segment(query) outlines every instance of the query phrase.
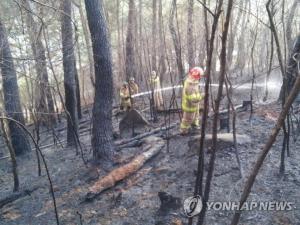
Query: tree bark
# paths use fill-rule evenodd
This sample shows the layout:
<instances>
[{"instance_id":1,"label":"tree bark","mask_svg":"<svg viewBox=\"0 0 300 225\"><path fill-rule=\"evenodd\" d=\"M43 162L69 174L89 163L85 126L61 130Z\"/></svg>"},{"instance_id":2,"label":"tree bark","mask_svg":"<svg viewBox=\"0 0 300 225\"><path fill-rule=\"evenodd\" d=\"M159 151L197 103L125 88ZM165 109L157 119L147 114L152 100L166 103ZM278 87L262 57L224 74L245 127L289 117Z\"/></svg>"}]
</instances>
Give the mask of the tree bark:
<instances>
[{"instance_id":1,"label":"tree bark","mask_svg":"<svg viewBox=\"0 0 300 225\"><path fill-rule=\"evenodd\" d=\"M51 89L49 85L47 66L46 60L45 49L41 39L41 32L38 28L38 24L34 20L31 10L31 7L28 0L21 0L26 8L26 23L31 45L32 52L36 63L35 67L37 76L36 97L35 104L36 110L38 113L38 121L47 124L55 122L55 118L53 114L54 112L54 104L53 99L51 93ZM50 116L46 115L47 112L51 113Z\"/></svg>"},{"instance_id":2,"label":"tree bark","mask_svg":"<svg viewBox=\"0 0 300 225\"><path fill-rule=\"evenodd\" d=\"M159 38L159 50L160 48L159 55L159 70L161 81L162 84L165 77L166 76L164 76L167 70L166 65L166 51L164 43L164 36L163 38L164 32L164 27L163 14L162 10L163 10L162 4L162 0L159 0L158 19Z\"/></svg>"},{"instance_id":3,"label":"tree bark","mask_svg":"<svg viewBox=\"0 0 300 225\"><path fill-rule=\"evenodd\" d=\"M193 30L194 4L194 0L188 0L188 13L187 34L187 42L188 56L188 60L189 68L191 68L195 66L194 51L194 47L193 49L194 43L194 34Z\"/></svg>"},{"instance_id":4,"label":"tree bark","mask_svg":"<svg viewBox=\"0 0 300 225\"><path fill-rule=\"evenodd\" d=\"M12 164L12 169L14 181L14 186L13 191L15 192L19 190L19 182L18 173L16 157L15 152L11 143L11 141L9 138L9 132L6 128L7 122L3 120L0 121L1 124L2 134L4 138L4 139L9 151Z\"/></svg>"},{"instance_id":5,"label":"tree bark","mask_svg":"<svg viewBox=\"0 0 300 225\"><path fill-rule=\"evenodd\" d=\"M287 17L286 32L286 41L288 49L288 53L289 55L292 48L293 41L292 40L292 22L293 22L296 10L297 9L300 2L299 0L294 0L293 4L289 12L288 19Z\"/></svg>"},{"instance_id":6,"label":"tree bark","mask_svg":"<svg viewBox=\"0 0 300 225\"><path fill-rule=\"evenodd\" d=\"M113 87L111 50L107 32L107 27L103 10L103 0L85 0L88 22L92 38L95 67L95 94L93 112L92 142L93 154L95 160L105 159L103 161L112 161L114 149L113 142L112 113Z\"/></svg>"},{"instance_id":7,"label":"tree bark","mask_svg":"<svg viewBox=\"0 0 300 225\"><path fill-rule=\"evenodd\" d=\"M78 2L80 3L79 7L80 17L84 35L86 45L87 49L89 65L89 73L91 82L94 87L95 85L95 76L94 63L92 47L90 36L90 31L88 27L87 23L83 10L81 3L81 0Z\"/></svg>"},{"instance_id":8,"label":"tree bark","mask_svg":"<svg viewBox=\"0 0 300 225\"><path fill-rule=\"evenodd\" d=\"M76 89L76 93L77 105L76 104L77 109L77 113L78 119L81 119L82 118L81 105L81 98L80 91L79 76L77 69L76 63L76 59L74 62L75 74Z\"/></svg>"},{"instance_id":9,"label":"tree bark","mask_svg":"<svg viewBox=\"0 0 300 225\"><path fill-rule=\"evenodd\" d=\"M135 21L134 23L135 17L135 7L134 0L129 0L128 22L126 41L126 63L125 67L126 71L126 77L127 81L130 77L135 77L136 79L136 64L135 60L134 41L134 27Z\"/></svg>"},{"instance_id":10,"label":"tree bark","mask_svg":"<svg viewBox=\"0 0 300 225\"><path fill-rule=\"evenodd\" d=\"M169 27L172 37L176 55L176 59L178 70L178 74L180 79L183 80L184 78L184 69L182 59L182 51L178 35L175 28L174 22L175 14L177 6L177 0L173 0L172 2L170 15L169 20Z\"/></svg>"},{"instance_id":11,"label":"tree bark","mask_svg":"<svg viewBox=\"0 0 300 225\"><path fill-rule=\"evenodd\" d=\"M62 43L63 61L64 77L65 99L65 103L67 112L67 126L68 124L67 133L67 140L68 145L73 146L77 144L77 138L76 138L78 131L78 119L76 89L76 82L75 59L74 50L75 44L73 36L72 24L71 17L71 0L63 0L62 5L62 12L63 10L61 25Z\"/></svg>"},{"instance_id":12,"label":"tree bark","mask_svg":"<svg viewBox=\"0 0 300 225\"><path fill-rule=\"evenodd\" d=\"M2 76L2 83L4 95L4 105L7 116L12 118L24 124L24 118L21 106L19 90L17 81L17 77L9 44L5 28L0 20L0 65ZM11 142L17 156L25 153L31 150L30 144L28 138L19 126L14 123L10 121L8 124L9 125L10 135Z\"/></svg>"},{"instance_id":13,"label":"tree bark","mask_svg":"<svg viewBox=\"0 0 300 225\"><path fill-rule=\"evenodd\" d=\"M232 64L234 48L235 46L236 35L241 19L241 17L243 12L242 8L243 10L245 0L240 0L239 3L239 7L237 16L235 22L229 27L231 27L230 32L228 43L228 49L227 60L228 68L230 68Z\"/></svg>"},{"instance_id":14,"label":"tree bark","mask_svg":"<svg viewBox=\"0 0 300 225\"><path fill-rule=\"evenodd\" d=\"M157 0L152 0L152 36L151 34L152 38L152 70L156 71L157 70L156 61L156 49L157 29Z\"/></svg>"}]
</instances>

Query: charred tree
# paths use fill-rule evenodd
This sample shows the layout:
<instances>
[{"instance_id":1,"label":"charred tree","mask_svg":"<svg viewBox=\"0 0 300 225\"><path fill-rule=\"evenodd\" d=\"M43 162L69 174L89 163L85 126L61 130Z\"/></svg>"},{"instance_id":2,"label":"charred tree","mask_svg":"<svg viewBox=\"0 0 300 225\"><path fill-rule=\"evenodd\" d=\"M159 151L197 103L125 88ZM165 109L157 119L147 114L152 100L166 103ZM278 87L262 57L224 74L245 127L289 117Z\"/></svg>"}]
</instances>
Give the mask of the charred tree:
<instances>
[{"instance_id":1,"label":"charred tree","mask_svg":"<svg viewBox=\"0 0 300 225\"><path fill-rule=\"evenodd\" d=\"M82 118L81 105L81 98L80 91L79 76L76 65L76 61L74 60L75 76L76 88L76 92L77 106L76 104L77 108L77 111L78 119L81 119Z\"/></svg>"},{"instance_id":2,"label":"charred tree","mask_svg":"<svg viewBox=\"0 0 300 225\"><path fill-rule=\"evenodd\" d=\"M215 101L214 115L212 129L212 152L211 156L209 160L209 166L207 174L206 181L203 198L203 203L204 207L199 216L198 225L203 225L207 207L207 203L209 199L211 184L213 178L215 162L216 157L217 145L217 136L218 128L219 112L220 104L222 99L223 91L223 87L225 79L226 68L227 52L227 42L231 15L233 4L233 0L229 0L227 8L226 16L221 39L222 45L220 57L220 69L219 84L217 94ZM223 4L223 1L222 0L218 3L220 8Z\"/></svg>"},{"instance_id":3,"label":"charred tree","mask_svg":"<svg viewBox=\"0 0 300 225\"><path fill-rule=\"evenodd\" d=\"M194 8L194 0L188 0L188 15L187 32L187 40L188 58L188 63L190 68L194 67L195 66L194 51L194 47L193 49L194 43L194 37L193 26Z\"/></svg>"},{"instance_id":4,"label":"charred tree","mask_svg":"<svg viewBox=\"0 0 300 225\"><path fill-rule=\"evenodd\" d=\"M179 77L182 81L184 77L184 69L182 59L182 51L180 42L179 37L174 24L175 15L177 6L177 0L173 0L171 6L171 10L169 20L169 27L172 37L175 50L176 57L176 61L178 69L178 70Z\"/></svg>"},{"instance_id":5,"label":"charred tree","mask_svg":"<svg viewBox=\"0 0 300 225\"><path fill-rule=\"evenodd\" d=\"M38 25L35 21L33 17L31 7L28 0L22 0L23 5L26 9L26 23L31 45L32 52L36 63L35 66L37 76L36 95L35 106L38 113L37 119L39 123L46 124L52 124L56 122L55 118L53 114L55 110L54 109L54 104L49 84L47 66L46 59L45 48L42 42L41 35L42 32L38 30ZM45 115L50 112L50 115Z\"/></svg>"},{"instance_id":6,"label":"charred tree","mask_svg":"<svg viewBox=\"0 0 300 225\"><path fill-rule=\"evenodd\" d=\"M67 141L68 145L73 146L77 144L76 138L78 131L78 119L76 89L76 82L75 59L74 50L75 44L73 36L72 22L71 17L71 0L63 0L62 5L62 12L63 10L61 25L62 43L63 61L64 77L65 99L65 104L67 112Z\"/></svg>"},{"instance_id":7,"label":"charred tree","mask_svg":"<svg viewBox=\"0 0 300 225\"><path fill-rule=\"evenodd\" d=\"M152 0L152 33L152 70L156 71L157 70L156 61L156 54L157 56L156 49L157 31L157 0Z\"/></svg>"},{"instance_id":8,"label":"charred tree","mask_svg":"<svg viewBox=\"0 0 300 225\"><path fill-rule=\"evenodd\" d=\"M90 33L85 15L84 16L83 8L80 0L79 3L79 9L80 17L84 35L85 43L87 48L89 65L89 73L91 82L93 86L95 86L95 82L94 78L95 76L94 65L92 47L90 37Z\"/></svg>"},{"instance_id":9,"label":"charred tree","mask_svg":"<svg viewBox=\"0 0 300 225\"><path fill-rule=\"evenodd\" d=\"M295 13L300 3L300 1L298 0L294 0L293 4L289 12L289 14L287 19L286 30L286 42L288 46L287 45L289 52L288 50L289 55L292 48L293 41L292 36L292 23L294 19L295 15Z\"/></svg>"},{"instance_id":10,"label":"charred tree","mask_svg":"<svg viewBox=\"0 0 300 225\"><path fill-rule=\"evenodd\" d=\"M159 72L161 76L161 82L163 82L164 78L164 76L167 70L166 63L166 50L164 44L164 27L163 29L164 23L163 18L163 14L162 10L163 10L162 4L162 0L159 0L158 13L158 20L159 38L159 50L160 48L159 55Z\"/></svg>"},{"instance_id":11,"label":"charred tree","mask_svg":"<svg viewBox=\"0 0 300 225\"><path fill-rule=\"evenodd\" d=\"M245 2L245 0L240 0L239 4L238 2L240 8L238 9L238 13L236 19L232 24L230 27L230 32L228 42L228 49L227 60L228 68L230 68L232 64L234 48L235 46L236 35L241 19L241 18L243 11L243 6Z\"/></svg>"},{"instance_id":12,"label":"charred tree","mask_svg":"<svg viewBox=\"0 0 300 225\"><path fill-rule=\"evenodd\" d=\"M8 39L5 28L0 20L0 65L2 76L2 84L4 95L4 105L7 116L12 118L24 124L24 118L21 106L20 100L19 89L17 81L17 77L9 44ZM18 125L10 121L8 124L9 128L11 142L16 155L20 155L25 153L31 150L30 144L27 136Z\"/></svg>"},{"instance_id":13,"label":"charred tree","mask_svg":"<svg viewBox=\"0 0 300 225\"><path fill-rule=\"evenodd\" d=\"M128 22L126 41L126 58L125 63L126 77L127 81L131 76L136 78L136 64L135 59L134 40L134 35L135 15L135 5L134 0L129 0Z\"/></svg>"},{"instance_id":14,"label":"charred tree","mask_svg":"<svg viewBox=\"0 0 300 225\"><path fill-rule=\"evenodd\" d=\"M103 0L85 0L88 22L92 38L92 42L95 66L95 95L93 111L92 145L93 149L93 155L95 160L104 160L104 162L108 162L112 160L114 151L113 140L112 115L113 85L111 50L108 37L107 28L103 8Z\"/></svg>"}]
</instances>

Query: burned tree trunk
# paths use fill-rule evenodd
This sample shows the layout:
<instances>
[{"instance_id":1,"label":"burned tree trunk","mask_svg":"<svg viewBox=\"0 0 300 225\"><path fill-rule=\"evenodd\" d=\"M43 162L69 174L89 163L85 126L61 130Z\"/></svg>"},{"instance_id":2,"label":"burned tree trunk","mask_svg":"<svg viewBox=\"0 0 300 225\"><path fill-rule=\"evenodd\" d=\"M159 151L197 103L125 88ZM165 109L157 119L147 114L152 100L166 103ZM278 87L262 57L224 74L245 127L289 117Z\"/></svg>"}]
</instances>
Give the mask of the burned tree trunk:
<instances>
[{"instance_id":1,"label":"burned tree trunk","mask_svg":"<svg viewBox=\"0 0 300 225\"><path fill-rule=\"evenodd\" d=\"M134 19L135 13L135 7L134 0L130 0L129 2L128 21L127 33L126 40L126 66L125 64L126 75L127 81L132 75L132 77L136 77L136 64L135 60L134 41L134 27L135 21L134 23L135 17Z\"/></svg>"},{"instance_id":2,"label":"burned tree trunk","mask_svg":"<svg viewBox=\"0 0 300 225\"><path fill-rule=\"evenodd\" d=\"M90 33L85 16L83 12L81 1L79 1L79 10L82 27L84 32L83 32L85 40L85 43L87 48L89 65L89 73L91 82L94 87L95 85L95 81L94 79L95 75L94 66L93 55L90 37Z\"/></svg>"},{"instance_id":3,"label":"burned tree trunk","mask_svg":"<svg viewBox=\"0 0 300 225\"><path fill-rule=\"evenodd\" d=\"M203 186L204 164L204 144L207 122L208 115L209 109L209 86L211 79L212 65L212 61L214 49L214 44L217 33L218 22L222 11L221 12L223 1L220 1L216 9L217 14L214 17L211 30L211 36L208 35L209 32L207 16L207 9L204 7L205 26L206 38L207 43L206 44L206 49L208 54L207 57L207 63L206 75L205 88L204 107L202 116L201 133L200 143L199 150L199 154L196 179L194 192L194 196L199 195L203 196ZM193 225L193 218L189 218L189 225ZM206 0L202 3L206 6ZM204 220L204 215L202 215L202 216ZM200 218L199 221L200 223Z\"/></svg>"},{"instance_id":4,"label":"burned tree trunk","mask_svg":"<svg viewBox=\"0 0 300 225\"><path fill-rule=\"evenodd\" d=\"M222 33L221 42L222 40L222 45L220 57L220 70L219 83L217 95L215 102L214 114L212 130L212 152L211 156L209 160L209 165L203 197L203 201L204 207L200 214L199 218L198 225L203 225L207 208L206 205L209 199L211 184L213 178L215 162L217 146L217 136L218 126L219 112L220 104L222 99L223 91L223 87L225 79L226 68L227 50L227 42L231 15L233 4L233 0L229 0L226 15L224 26ZM220 7L224 4L222 0L218 2Z\"/></svg>"},{"instance_id":5,"label":"burned tree trunk","mask_svg":"<svg viewBox=\"0 0 300 225\"><path fill-rule=\"evenodd\" d=\"M17 81L17 77L12 57L5 28L0 20L0 65L2 76L2 83L4 95L4 105L7 115L23 124L24 124L24 118L21 106L20 99L19 90ZM20 155L31 150L29 141L27 137L20 127L16 124L11 121L8 123L9 127L12 145L15 151L16 155Z\"/></svg>"},{"instance_id":6,"label":"burned tree trunk","mask_svg":"<svg viewBox=\"0 0 300 225\"><path fill-rule=\"evenodd\" d=\"M295 82L295 79L297 75L298 63L295 59L296 59L300 52L300 35L298 35L296 39L292 48L291 47L290 57L288 61L288 64L286 68L287 86L287 95L289 92L289 90L291 90Z\"/></svg>"},{"instance_id":7,"label":"burned tree trunk","mask_svg":"<svg viewBox=\"0 0 300 225\"><path fill-rule=\"evenodd\" d=\"M114 151L113 142L112 115L113 84L112 73L112 64L110 44L108 39L107 28L103 10L103 0L85 0L88 21L92 39L95 67L95 95L93 111L92 145L94 159L99 160L101 159L107 161L112 160Z\"/></svg>"},{"instance_id":8,"label":"burned tree trunk","mask_svg":"<svg viewBox=\"0 0 300 225\"><path fill-rule=\"evenodd\" d=\"M19 190L19 181L17 165L16 157L15 152L12 145L10 140L9 137L9 132L6 127L7 123L2 119L1 118L0 125L1 123L2 134L3 136L9 151L10 156L12 164L12 169L14 182L14 186L13 191L15 192Z\"/></svg>"},{"instance_id":9,"label":"burned tree trunk","mask_svg":"<svg viewBox=\"0 0 300 225\"><path fill-rule=\"evenodd\" d=\"M76 145L77 141L78 125L77 102L76 91L76 80L74 47L75 43L74 43L72 26L71 15L71 0L63 0L62 5L62 10L63 10L61 27L63 59L64 77L65 98L65 102L67 113L67 122L68 126L67 131L67 141L68 145Z\"/></svg>"},{"instance_id":10,"label":"burned tree trunk","mask_svg":"<svg viewBox=\"0 0 300 225\"><path fill-rule=\"evenodd\" d=\"M173 0L172 2L170 15L169 22L169 27L172 37L174 45L176 56L176 61L178 69L179 76L183 81L184 75L184 69L182 59L182 51L178 35L175 28L174 22L175 14L177 6L177 0Z\"/></svg>"},{"instance_id":11,"label":"burned tree trunk","mask_svg":"<svg viewBox=\"0 0 300 225\"><path fill-rule=\"evenodd\" d=\"M157 70L156 61L156 49L157 29L157 0L152 0L153 11L152 20L152 70L156 71Z\"/></svg>"},{"instance_id":12,"label":"burned tree trunk","mask_svg":"<svg viewBox=\"0 0 300 225\"><path fill-rule=\"evenodd\" d=\"M26 23L31 45L32 52L36 63L35 67L37 76L36 96L35 103L36 111L40 114L37 119L41 122L45 124L56 122L53 114L54 112L54 104L48 79L47 65L46 60L45 49L41 39L41 32L38 28L37 24L34 20L28 0L22 0L23 4L26 9ZM46 113L50 113L50 116L46 115Z\"/></svg>"},{"instance_id":13,"label":"burned tree trunk","mask_svg":"<svg viewBox=\"0 0 300 225\"><path fill-rule=\"evenodd\" d=\"M287 19L286 30L286 42L288 46L287 45L289 52L288 50L289 55L292 48L292 23L295 16L295 13L297 9L300 2L299 0L294 0L293 4L291 8Z\"/></svg>"},{"instance_id":14,"label":"burned tree trunk","mask_svg":"<svg viewBox=\"0 0 300 225\"><path fill-rule=\"evenodd\" d=\"M80 91L79 76L76 65L76 61L74 61L75 74L76 90L77 107L77 111L78 119L81 119L82 118L81 105L81 98Z\"/></svg>"},{"instance_id":15,"label":"burned tree trunk","mask_svg":"<svg viewBox=\"0 0 300 225\"><path fill-rule=\"evenodd\" d=\"M194 53L194 47L193 49L194 43L194 39L193 26L194 8L194 0L188 0L188 15L187 32L187 42L188 56L188 60L189 68L191 68L195 66Z\"/></svg>"},{"instance_id":16,"label":"burned tree trunk","mask_svg":"<svg viewBox=\"0 0 300 225\"><path fill-rule=\"evenodd\" d=\"M230 68L232 64L234 48L235 46L236 34L238 29L239 23L240 25L241 18L243 11L243 6L245 2L245 0L240 0L238 4L239 4L240 9L238 9L238 13L236 19L233 24L229 27L231 28L230 31L228 43L228 49L227 60L228 68Z\"/></svg>"},{"instance_id":17,"label":"burned tree trunk","mask_svg":"<svg viewBox=\"0 0 300 225\"><path fill-rule=\"evenodd\" d=\"M162 0L159 0L158 19L159 38L159 50L160 48L159 55L159 72L161 76L160 75L162 84L163 83L164 77L165 74L167 70L166 65L166 50L164 44L164 37L163 18L163 14L162 10L163 10L162 4Z\"/></svg>"}]
</instances>

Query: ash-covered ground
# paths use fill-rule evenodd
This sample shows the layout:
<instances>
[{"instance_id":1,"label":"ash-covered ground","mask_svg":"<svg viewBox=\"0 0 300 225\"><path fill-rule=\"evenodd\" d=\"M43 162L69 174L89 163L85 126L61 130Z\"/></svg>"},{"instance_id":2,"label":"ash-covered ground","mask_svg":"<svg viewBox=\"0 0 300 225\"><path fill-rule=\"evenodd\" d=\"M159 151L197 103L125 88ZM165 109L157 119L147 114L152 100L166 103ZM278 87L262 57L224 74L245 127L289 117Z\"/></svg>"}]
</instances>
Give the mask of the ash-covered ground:
<instances>
[{"instance_id":1,"label":"ash-covered ground","mask_svg":"<svg viewBox=\"0 0 300 225\"><path fill-rule=\"evenodd\" d=\"M188 143L192 136L184 137L177 135L178 127L170 131L171 137L168 150L166 145L159 154L148 162L136 173L100 195L92 202L85 202L84 198L90 186L98 179L104 176L105 172L93 167L85 167L81 157L75 154L75 149L64 149L52 146L43 150L47 161L54 186L60 220L60 224L123 225L182 224L186 224L187 220L182 205L183 200L193 195L198 156L196 149L189 149ZM282 177L279 173L280 157L282 142L282 134L280 134L265 162L252 190L249 201L285 201L292 202L294 208L289 211L248 211L243 213L240 224L251 225L300 224L300 191L299 142L291 140L290 157L286 157L286 171ZM18 159L18 167L21 184L21 190L39 187L29 195L28 195L2 207L0 211L0 225L32 224L37 225L56 224L47 178L43 169L42 176L38 177L35 155L33 151L30 155ZM249 112L242 112L238 114L237 133L248 135L252 141L238 146L242 166L247 176L250 171L268 137L280 111L280 107L277 103L256 107L252 120L249 123ZM210 201L237 201L245 182L239 175L239 171L233 148L228 147L218 149L217 154ZM12 194L13 184L9 161L2 160L0 166L0 195L2 199ZM211 210L206 217L206 224L215 225L229 224L234 212ZM161 203L158 196L158 192L166 192L175 198L174 204L164 211L160 210ZM125 161L129 161L135 155L141 153L142 147L135 148L124 148L119 153ZM90 139L89 133L81 136L81 141L88 146ZM205 158L207 170L207 164L210 154L206 151ZM178 120L178 114L172 115L172 121ZM160 126L164 120L162 116L156 126ZM85 158L90 157L90 151L85 151ZM65 136L63 128L60 136ZM157 135L165 137L164 132Z\"/></svg>"},{"instance_id":2,"label":"ash-covered ground","mask_svg":"<svg viewBox=\"0 0 300 225\"><path fill-rule=\"evenodd\" d=\"M66 130L66 123L60 123L56 129L56 134L62 143L53 146L52 132L43 132L40 143L47 162L54 187L59 216L60 224L71 225L148 225L187 224L188 220L183 209L183 201L193 195L196 176L198 158L197 149L189 148L188 143L194 136L178 136L178 124L167 136L165 132L155 134L165 140L165 146L160 153L145 164L138 172L122 181L112 188L102 193L91 202L86 202L85 197L91 186L99 179L108 173L90 164L84 165L81 154L76 154L75 149L65 148ZM260 211L256 210L243 212L240 224L247 225L293 225L300 224L300 153L300 144L297 138L297 131L291 136L290 149L290 157L286 157L285 174L279 175L280 157L283 137L281 132L265 161L255 183L248 201L270 202L290 202L294 205L291 211ZM19 199L0 208L0 225L45 225L56 224L53 206L48 182L44 167L42 171L42 177L38 176L36 154L34 150L28 155L18 158L18 169L20 181L20 191L35 189L33 192ZM270 90L269 96L270 102L263 105L255 105L252 120L249 121L250 111L237 113L237 133L248 136L250 141L238 145L238 150L243 170L247 178L257 158L268 138L281 110L280 103L272 103L278 95L279 87ZM220 145L216 155L215 168L209 201L220 202L238 201L245 182L240 176L235 152L231 145ZM0 201L13 194L13 181L10 161L3 158L0 162ZM91 158L92 154L90 145L91 109L87 109L80 123L80 138L83 148L83 156L86 160ZM207 213L206 224L213 225L219 225L230 224L234 211L212 210ZM160 127L180 121L177 113L173 112L170 117L159 113L159 122L150 124L154 127L148 127L136 132L146 132L156 127ZM120 161L126 163L143 151L143 146L123 148L119 151ZM233 101L238 105L244 100L249 100L249 84L239 89L234 90ZM145 117L149 120L148 98L141 100L138 104ZM253 90L255 102L260 102L258 96L263 96L263 84ZM211 154L205 148L205 177L208 167L208 161ZM165 195L169 196L167 203L162 208L159 196ZM117 130L121 115L114 117L114 129ZM115 140L118 141L131 135L130 131ZM207 134L211 134L211 118L207 130ZM226 101L222 109L227 108Z\"/></svg>"}]
</instances>

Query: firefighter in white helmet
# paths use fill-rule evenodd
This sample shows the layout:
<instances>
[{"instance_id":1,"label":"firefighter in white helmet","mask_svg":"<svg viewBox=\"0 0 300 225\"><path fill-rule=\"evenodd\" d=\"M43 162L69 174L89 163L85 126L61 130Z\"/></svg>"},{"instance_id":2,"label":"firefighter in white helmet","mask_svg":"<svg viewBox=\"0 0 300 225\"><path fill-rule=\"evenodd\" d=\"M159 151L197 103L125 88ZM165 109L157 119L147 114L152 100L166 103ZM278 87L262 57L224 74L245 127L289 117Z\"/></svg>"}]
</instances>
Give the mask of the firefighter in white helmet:
<instances>
[{"instance_id":1,"label":"firefighter in white helmet","mask_svg":"<svg viewBox=\"0 0 300 225\"><path fill-rule=\"evenodd\" d=\"M161 111L159 110L163 110L163 100L162 93L161 89L160 78L157 74L156 71L152 71L151 73L150 80L150 86L151 90L153 93L154 106L156 110Z\"/></svg>"},{"instance_id":2,"label":"firefighter in white helmet","mask_svg":"<svg viewBox=\"0 0 300 225\"><path fill-rule=\"evenodd\" d=\"M184 84L182 92L182 107L183 115L180 127L180 131L182 135L184 135L188 134L190 128L193 127L197 129L199 129L200 125L199 118L199 112L201 104L201 100L205 97L200 92L199 84L200 82L200 78L204 76L203 68L199 67L195 67L190 70L188 75L184 82Z\"/></svg>"},{"instance_id":3,"label":"firefighter in white helmet","mask_svg":"<svg viewBox=\"0 0 300 225\"><path fill-rule=\"evenodd\" d=\"M131 93L129 94L133 95L137 94L139 91L139 87L137 83L136 84L135 79L134 77L130 77L129 80L129 85L130 91Z\"/></svg>"}]
</instances>

